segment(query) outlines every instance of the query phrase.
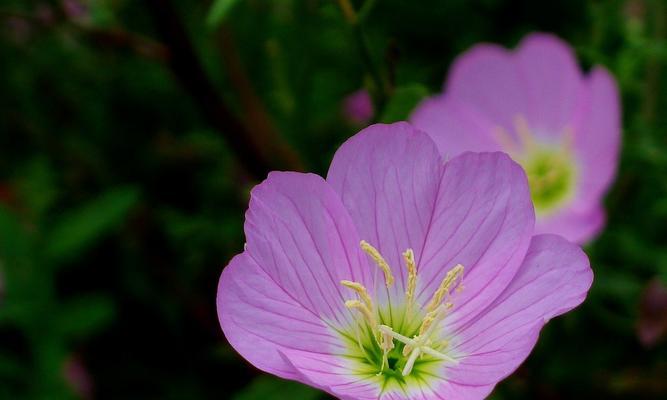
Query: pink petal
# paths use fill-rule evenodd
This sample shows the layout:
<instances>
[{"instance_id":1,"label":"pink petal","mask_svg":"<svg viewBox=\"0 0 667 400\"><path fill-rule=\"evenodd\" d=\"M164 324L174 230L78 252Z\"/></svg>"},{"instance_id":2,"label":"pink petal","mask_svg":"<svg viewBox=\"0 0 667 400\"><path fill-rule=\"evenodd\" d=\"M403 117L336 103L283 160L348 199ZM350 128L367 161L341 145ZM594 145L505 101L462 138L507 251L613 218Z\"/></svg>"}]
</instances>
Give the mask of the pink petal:
<instances>
[{"instance_id":1,"label":"pink petal","mask_svg":"<svg viewBox=\"0 0 667 400\"><path fill-rule=\"evenodd\" d=\"M372 284L370 269L366 267L367 262L359 247L360 240L353 223L338 196L322 178L316 175L287 172L272 172L264 182L253 189L245 225L248 253L281 287L310 311L343 324L350 321L350 312L344 308L344 301L350 298L350 293L339 282L344 279L356 281L367 285Z\"/></svg>"},{"instance_id":2,"label":"pink petal","mask_svg":"<svg viewBox=\"0 0 667 400\"><path fill-rule=\"evenodd\" d=\"M528 247L533 231L535 218L525 175L521 167L503 153L465 153L448 162L439 187L438 196L433 209L427 238L417 257L419 276L418 292L420 303L425 304L436 290L447 271L457 264L462 264L465 269L463 283L465 290L454 298L456 317L459 323L471 317L492 302L506 287L518 269Z\"/></svg>"},{"instance_id":3,"label":"pink petal","mask_svg":"<svg viewBox=\"0 0 667 400\"><path fill-rule=\"evenodd\" d=\"M581 101L587 103L581 107L585 109L584 115L575 128L575 149L581 168L581 173L576 204L572 205L580 212L590 208L592 204L597 204L605 193L615 176L620 148L621 136L621 124L620 103L618 89L612 76L604 68L596 67L587 79L587 97Z\"/></svg>"},{"instance_id":4,"label":"pink petal","mask_svg":"<svg viewBox=\"0 0 667 400\"><path fill-rule=\"evenodd\" d=\"M219 319L225 336L234 349L257 368L284 378L300 380L300 376L282 357L280 351L295 349L308 352L343 352L344 350L338 338L321 318L305 306L288 291L282 287L263 268L258 265L248 253L244 252L233 259L223 271L218 288L217 303Z\"/></svg>"},{"instance_id":5,"label":"pink petal","mask_svg":"<svg viewBox=\"0 0 667 400\"><path fill-rule=\"evenodd\" d=\"M293 173L271 173L267 180L253 189L245 226L247 242L246 251L235 258L223 272L218 289L218 311L223 330L236 350L256 366L283 377L292 378L298 376L279 354L279 350L292 348L305 351L334 352L340 351L337 337L323 320L342 326L352 324L350 312L344 308L344 302L351 294L342 292L341 279L351 279L368 285L371 277L358 245L359 239L351 220L335 192L318 175Z\"/></svg>"},{"instance_id":6,"label":"pink petal","mask_svg":"<svg viewBox=\"0 0 667 400\"><path fill-rule=\"evenodd\" d=\"M396 278L395 293L403 293L406 271L401 253L409 248L420 249L425 237L442 169L440 157L434 144L427 135L416 130L407 123L398 123L390 125L378 124L365 129L344 143L335 154L326 179L340 195L354 222L361 237L377 248L390 265Z\"/></svg>"},{"instance_id":7,"label":"pink petal","mask_svg":"<svg viewBox=\"0 0 667 400\"><path fill-rule=\"evenodd\" d=\"M422 101L411 116L410 121L415 127L428 133L436 144L440 152L446 160L467 151L479 152L498 151L502 149L493 133L498 125L471 107L460 102L451 97L440 95Z\"/></svg>"},{"instance_id":8,"label":"pink petal","mask_svg":"<svg viewBox=\"0 0 667 400\"><path fill-rule=\"evenodd\" d=\"M541 328L549 320L574 308L583 301L592 283L593 276L587 257L580 248L555 235L540 235L534 237L522 266L513 281L502 294L483 312L468 324L456 327L452 335L452 351L459 352L463 357L460 364L447 370L447 376L450 381L472 385L494 384L512 373L525 359L533 348Z\"/></svg>"},{"instance_id":9,"label":"pink petal","mask_svg":"<svg viewBox=\"0 0 667 400\"><path fill-rule=\"evenodd\" d=\"M285 359L301 376L301 381L325 391L340 399L359 400L377 400L381 388L377 381L372 381L367 374L363 376L355 375L354 370L344 358L331 355L313 353L294 350L286 350L282 352Z\"/></svg>"},{"instance_id":10,"label":"pink petal","mask_svg":"<svg viewBox=\"0 0 667 400\"><path fill-rule=\"evenodd\" d=\"M561 236L574 243L584 243L589 239L596 236L603 227L606 219L604 210L598 202L591 210L580 212L571 206L564 208L556 214L541 218L537 221L535 232L537 234L557 232Z\"/></svg>"},{"instance_id":11,"label":"pink petal","mask_svg":"<svg viewBox=\"0 0 667 400\"><path fill-rule=\"evenodd\" d=\"M489 120L511 132L514 130L514 119L517 114L528 116L531 112L531 100L528 96L527 83L520 71L511 52L499 46L487 44L479 44L456 59L451 69L444 93L460 102L468 105L487 116Z\"/></svg>"},{"instance_id":12,"label":"pink petal","mask_svg":"<svg viewBox=\"0 0 667 400\"><path fill-rule=\"evenodd\" d=\"M582 76L576 61L576 57L569 45L554 35L539 33L529 35L523 39L514 54L518 70L525 82L526 97L530 102L530 109L524 110L524 115L537 136L560 138L566 126L570 125L576 112L577 102L582 90ZM496 96L504 97L500 92Z\"/></svg>"}]
</instances>

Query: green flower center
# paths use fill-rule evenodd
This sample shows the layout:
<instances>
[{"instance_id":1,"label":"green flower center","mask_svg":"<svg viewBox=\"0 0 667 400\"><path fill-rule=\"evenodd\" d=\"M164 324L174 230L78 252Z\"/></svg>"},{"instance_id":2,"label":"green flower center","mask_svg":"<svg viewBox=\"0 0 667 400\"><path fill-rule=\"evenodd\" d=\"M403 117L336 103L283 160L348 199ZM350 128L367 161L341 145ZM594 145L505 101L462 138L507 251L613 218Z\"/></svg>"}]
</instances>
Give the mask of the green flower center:
<instances>
[{"instance_id":1,"label":"green flower center","mask_svg":"<svg viewBox=\"0 0 667 400\"><path fill-rule=\"evenodd\" d=\"M415 360L408 374L403 375L409 362L412 349L408 348L411 352L406 351L407 344L397 340L393 341L393 348L385 353L377 339L370 325L364 321L343 336L348 348L347 356L351 362L350 367L354 373L365 380L376 382L382 391L403 390L408 387L414 387L429 381L434 376L439 376L438 367L443 364L443 359L424 353L420 354ZM422 313L413 313L413 320L407 320L409 313L404 306L399 307L395 306L391 309L387 308L380 313L379 324L385 326L393 326L392 331L408 338L413 338L419 335ZM434 350L446 351L447 343L431 344ZM398 314L403 316L401 321L392 321L389 316L393 314L395 318Z\"/></svg>"},{"instance_id":2,"label":"green flower center","mask_svg":"<svg viewBox=\"0 0 667 400\"><path fill-rule=\"evenodd\" d=\"M457 360L448 354L448 342L442 338L442 322L453 307L451 300L452 292L458 292L463 289L461 285L464 267L460 264L451 269L446 275L430 301L424 306L418 305L415 300L417 281L417 269L413 251L409 249L402 254L407 268L406 292L397 299L390 295L386 305L380 307L364 286L357 282L343 280L340 284L356 292L356 298L345 302L346 307L352 311L357 323L340 333L349 350L344 355L350 362L349 369L354 374L365 380L375 381L382 390L401 390L405 392L407 387L422 386L426 382L439 375L437 370L444 362L456 364ZM388 264L376 248L362 240L361 247L375 262L384 273L386 289L390 289L394 282L394 277Z\"/></svg>"},{"instance_id":3,"label":"green flower center","mask_svg":"<svg viewBox=\"0 0 667 400\"><path fill-rule=\"evenodd\" d=\"M524 168L527 176L531 193L531 197L537 213L543 215L552 212L571 197L574 191L576 176L576 172L574 166L574 161L567 150L559 149L553 150L541 149L529 154L523 159L518 160Z\"/></svg>"},{"instance_id":4,"label":"green flower center","mask_svg":"<svg viewBox=\"0 0 667 400\"><path fill-rule=\"evenodd\" d=\"M571 150L572 130L566 126L561 143L543 143L536 140L525 118L518 114L514 119L514 136L510 135L501 127L496 128L497 138L502 147L518 162L522 165L527 175L532 200L537 214L542 216L550 214L556 211L573 196L576 187L577 175L576 161Z\"/></svg>"}]
</instances>

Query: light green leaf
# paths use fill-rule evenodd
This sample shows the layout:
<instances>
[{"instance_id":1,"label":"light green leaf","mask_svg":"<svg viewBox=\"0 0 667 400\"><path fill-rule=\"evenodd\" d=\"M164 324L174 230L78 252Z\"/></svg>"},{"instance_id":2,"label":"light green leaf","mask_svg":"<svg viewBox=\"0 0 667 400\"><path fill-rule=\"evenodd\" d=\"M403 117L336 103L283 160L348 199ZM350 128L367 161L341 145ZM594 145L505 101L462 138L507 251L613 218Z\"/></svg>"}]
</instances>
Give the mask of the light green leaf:
<instances>
[{"instance_id":1,"label":"light green leaf","mask_svg":"<svg viewBox=\"0 0 667 400\"><path fill-rule=\"evenodd\" d=\"M211 6L206 20L206 23L209 28L216 28L225 18L234 5L239 2L236 0L215 0Z\"/></svg>"},{"instance_id":2,"label":"light green leaf","mask_svg":"<svg viewBox=\"0 0 667 400\"><path fill-rule=\"evenodd\" d=\"M115 313L114 303L107 297L95 295L82 297L66 302L59 307L58 326L64 337L71 338L83 338L102 328L112 320Z\"/></svg>"},{"instance_id":3,"label":"light green leaf","mask_svg":"<svg viewBox=\"0 0 667 400\"><path fill-rule=\"evenodd\" d=\"M131 207L138 203L139 193L135 188L125 187L126 188L115 189L108 192L80 208L70 211L59 218L55 226L47 236L46 251L47 257L54 261L62 261L76 256L104 234L115 228L122 223Z\"/></svg>"},{"instance_id":4,"label":"light green leaf","mask_svg":"<svg viewBox=\"0 0 667 400\"><path fill-rule=\"evenodd\" d=\"M396 88L393 95L389 100L381 117L379 122L388 123L405 120L407 119L414 108L422 99L428 95L428 91L426 87L420 84L412 84Z\"/></svg>"}]
</instances>

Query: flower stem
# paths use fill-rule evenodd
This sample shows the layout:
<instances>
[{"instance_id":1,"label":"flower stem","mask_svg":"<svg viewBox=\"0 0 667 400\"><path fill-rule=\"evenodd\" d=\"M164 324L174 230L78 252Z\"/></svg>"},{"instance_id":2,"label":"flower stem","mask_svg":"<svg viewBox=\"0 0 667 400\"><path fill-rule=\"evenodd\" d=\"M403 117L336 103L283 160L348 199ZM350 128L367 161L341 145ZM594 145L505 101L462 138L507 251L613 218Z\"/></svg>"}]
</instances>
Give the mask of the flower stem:
<instances>
[{"instance_id":1,"label":"flower stem","mask_svg":"<svg viewBox=\"0 0 667 400\"><path fill-rule=\"evenodd\" d=\"M371 77L375 90L371 91L372 96L375 104L376 115L380 115L387 101L388 95L388 89L380 69L373 59L370 47L363 29L363 22L372 8L375 0L369 0L362 6L361 11L357 13L350 0L338 0L338 3L344 16L351 28L363 62Z\"/></svg>"}]
</instances>

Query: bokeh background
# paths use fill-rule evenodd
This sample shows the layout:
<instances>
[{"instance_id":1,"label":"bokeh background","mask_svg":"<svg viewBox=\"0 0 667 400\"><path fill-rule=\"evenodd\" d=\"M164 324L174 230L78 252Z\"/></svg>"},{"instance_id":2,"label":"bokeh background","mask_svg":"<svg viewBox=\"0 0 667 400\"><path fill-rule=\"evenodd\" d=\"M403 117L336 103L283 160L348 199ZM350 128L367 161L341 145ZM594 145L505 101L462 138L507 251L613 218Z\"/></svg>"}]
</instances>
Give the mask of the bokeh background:
<instances>
[{"instance_id":1,"label":"bokeh background","mask_svg":"<svg viewBox=\"0 0 667 400\"><path fill-rule=\"evenodd\" d=\"M243 245L242 225L249 189L273 169L306 170L324 174L336 147L367 123L343 112L345 97L365 87L376 103L372 121L404 120L418 100L441 89L451 59L480 40L512 47L530 31L553 32L572 44L584 69L601 63L614 73L622 90L624 117L623 147L618 178L606 200L609 224L599 238L585 247L597 276L587 301L574 312L550 322L527 363L495 390L493 399L667 399L667 101L667 2L660 0L573 0L548 2L496 0L353 1L358 23L348 19L336 0L3 0L0 4L0 399L325 399L318 391L261 374L241 359L227 344L217 322L215 303L217 280L224 265Z\"/></svg>"}]
</instances>

